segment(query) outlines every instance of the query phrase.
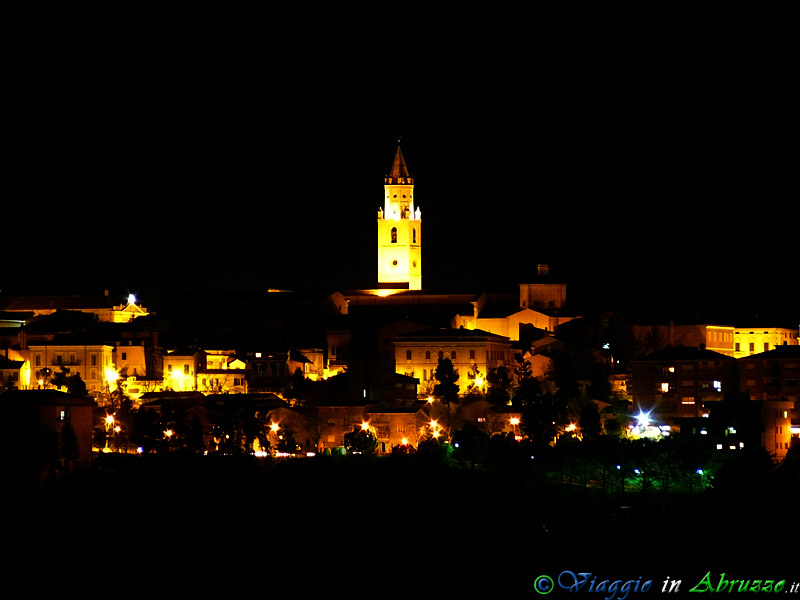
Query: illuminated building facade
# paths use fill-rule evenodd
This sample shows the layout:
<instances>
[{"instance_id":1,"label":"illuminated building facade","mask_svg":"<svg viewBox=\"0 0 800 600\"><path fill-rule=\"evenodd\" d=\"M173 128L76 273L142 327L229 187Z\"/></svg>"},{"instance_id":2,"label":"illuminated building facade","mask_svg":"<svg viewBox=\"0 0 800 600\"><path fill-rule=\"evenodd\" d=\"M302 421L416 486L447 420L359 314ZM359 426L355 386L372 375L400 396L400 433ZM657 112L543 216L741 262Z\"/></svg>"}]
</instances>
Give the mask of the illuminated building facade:
<instances>
[{"instance_id":1,"label":"illuminated building facade","mask_svg":"<svg viewBox=\"0 0 800 600\"><path fill-rule=\"evenodd\" d=\"M176 350L164 356L164 387L176 392L197 391L198 373L206 368L205 352L197 350Z\"/></svg>"},{"instance_id":2,"label":"illuminated building facade","mask_svg":"<svg viewBox=\"0 0 800 600\"><path fill-rule=\"evenodd\" d=\"M377 226L378 264L378 289L403 289L418 290L422 289L421 267L421 211L414 201L414 181L408 170L401 150L398 146L390 172L385 178L384 191L384 206L378 212Z\"/></svg>"},{"instance_id":3,"label":"illuminated building facade","mask_svg":"<svg viewBox=\"0 0 800 600\"><path fill-rule=\"evenodd\" d=\"M655 420L670 423L674 418L702 417L707 415L711 406L723 399L726 392L736 391L738 384L736 377L736 360L724 354L703 348L691 347L669 347L632 362L631 382L634 407L650 413Z\"/></svg>"},{"instance_id":4,"label":"illuminated building facade","mask_svg":"<svg viewBox=\"0 0 800 600\"><path fill-rule=\"evenodd\" d=\"M205 367L198 369L198 390L206 394L233 393L247 393L247 388L245 376L246 363L236 357L234 351L223 351L205 350Z\"/></svg>"},{"instance_id":5,"label":"illuminated building facade","mask_svg":"<svg viewBox=\"0 0 800 600\"><path fill-rule=\"evenodd\" d=\"M420 381L419 394L425 395L431 392L436 382L435 374L440 360L449 359L458 373L459 393L463 394L473 385L481 388L485 384L487 373L499 367L505 367L512 371L515 364L514 354L509 338L481 330L439 328L426 329L397 336L394 341L396 371L416 378Z\"/></svg>"},{"instance_id":6,"label":"illuminated building facade","mask_svg":"<svg viewBox=\"0 0 800 600\"><path fill-rule=\"evenodd\" d=\"M800 401L800 345L781 345L771 350L739 359L740 388L752 401L760 401L764 403L764 446L780 460L784 457L791 441L792 436L798 437L797 427L800 423L798 408Z\"/></svg>"},{"instance_id":7,"label":"illuminated building facade","mask_svg":"<svg viewBox=\"0 0 800 600\"><path fill-rule=\"evenodd\" d=\"M736 327L734 331L734 357L741 358L772 350L779 346L798 345L798 330L778 327L756 327L742 328Z\"/></svg>"},{"instance_id":8,"label":"illuminated building facade","mask_svg":"<svg viewBox=\"0 0 800 600\"><path fill-rule=\"evenodd\" d=\"M63 370L71 375L79 375L86 386L88 391L93 394L112 391L116 388L117 372L114 363L114 346L101 344L54 344L28 344L30 360L30 375L35 381L19 383L22 389L28 388L46 387L52 377Z\"/></svg>"}]
</instances>

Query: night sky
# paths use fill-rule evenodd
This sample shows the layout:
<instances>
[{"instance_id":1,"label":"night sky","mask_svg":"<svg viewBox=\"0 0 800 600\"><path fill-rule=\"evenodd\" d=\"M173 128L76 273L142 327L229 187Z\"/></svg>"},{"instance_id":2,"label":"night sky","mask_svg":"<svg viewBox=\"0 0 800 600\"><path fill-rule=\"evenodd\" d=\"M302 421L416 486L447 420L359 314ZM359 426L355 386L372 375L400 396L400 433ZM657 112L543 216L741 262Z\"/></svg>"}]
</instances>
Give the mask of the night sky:
<instances>
[{"instance_id":1,"label":"night sky","mask_svg":"<svg viewBox=\"0 0 800 600\"><path fill-rule=\"evenodd\" d=\"M375 220L398 137L416 184L415 195L423 216L423 286L469 288L525 282L542 262L569 284L572 296L604 308L741 311L746 314L788 311L797 316L797 97L792 88L798 39L790 33L791 18L772 7L681 8L676 5L605 7L584 3L489 8L404 10L402 6L350 8L338 3L311 10L264 3L128 2L53 6L20 14L14 51L16 74L5 118L13 154L1 213L5 268L0 276L1 292L121 289L146 294L173 288L295 287L312 285L324 289L372 287L376 279ZM741 281L759 286L742 294Z\"/></svg>"}]
</instances>

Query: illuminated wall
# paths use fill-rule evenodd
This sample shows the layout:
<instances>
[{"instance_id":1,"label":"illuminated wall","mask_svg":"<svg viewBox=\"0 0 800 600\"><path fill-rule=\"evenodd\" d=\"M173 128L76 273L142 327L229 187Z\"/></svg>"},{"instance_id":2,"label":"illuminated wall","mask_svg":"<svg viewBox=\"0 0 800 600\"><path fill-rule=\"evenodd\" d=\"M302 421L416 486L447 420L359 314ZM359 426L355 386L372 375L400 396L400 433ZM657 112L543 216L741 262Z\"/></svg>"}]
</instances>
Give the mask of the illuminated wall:
<instances>
[{"instance_id":1,"label":"illuminated wall","mask_svg":"<svg viewBox=\"0 0 800 600\"><path fill-rule=\"evenodd\" d=\"M183 353L175 352L164 356L163 362L164 366L164 383L165 387L177 392L186 391L193 391L197 390L197 376L198 372L206 368L204 357L203 353Z\"/></svg>"},{"instance_id":2,"label":"illuminated wall","mask_svg":"<svg viewBox=\"0 0 800 600\"><path fill-rule=\"evenodd\" d=\"M45 385L43 375L48 368L53 373L61 372L62 367L68 370L70 375L79 374L90 393L113 391L116 387L116 369L113 355L114 347L105 345L41 345L29 344L30 359L31 387L35 388Z\"/></svg>"},{"instance_id":3,"label":"illuminated wall","mask_svg":"<svg viewBox=\"0 0 800 600\"><path fill-rule=\"evenodd\" d=\"M506 337L517 342L520 338L520 325L529 325L537 329L553 332L560 325L573 319L573 317L561 317L549 315L526 308L501 317L487 317L463 315L456 315L452 322L454 328L464 327L470 329L478 329Z\"/></svg>"},{"instance_id":4,"label":"illuminated wall","mask_svg":"<svg viewBox=\"0 0 800 600\"><path fill-rule=\"evenodd\" d=\"M513 372L515 361L509 338L478 330L456 329L444 329L437 332L423 331L395 338L395 363L397 373L413 376L420 380L419 393L423 395L429 392L436 383L435 374L440 359L448 358L459 373L459 393L465 393L471 384L484 385L488 372L503 365ZM483 377L483 382L474 378L475 372Z\"/></svg>"},{"instance_id":5,"label":"illuminated wall","mask_svg":"<svg viewBox=\"0 0 800 600\"><path fill-rule=\"evenodd\" d=\"M735 328L733 333L734 343L734 357L739 358L750 356L771 350L779 346L788 345L798 345L798 331L785 328L769 327L765 328L764 326L755 328Z\"/></svg>"},{"instance_id":6,"label":"illuminated wall","mask_svg":"<svg viewBox=\"0 0 800 600\"><path fill-rule=\"evenodd\" d=\"M764 424L763 445L767 452L774 455L775 460L781 461L785 458L791 442L792 410L795 406L795 402L787 400L768 400L763 402L763 411L762 416Z\"/></svg>"}]
</instances>

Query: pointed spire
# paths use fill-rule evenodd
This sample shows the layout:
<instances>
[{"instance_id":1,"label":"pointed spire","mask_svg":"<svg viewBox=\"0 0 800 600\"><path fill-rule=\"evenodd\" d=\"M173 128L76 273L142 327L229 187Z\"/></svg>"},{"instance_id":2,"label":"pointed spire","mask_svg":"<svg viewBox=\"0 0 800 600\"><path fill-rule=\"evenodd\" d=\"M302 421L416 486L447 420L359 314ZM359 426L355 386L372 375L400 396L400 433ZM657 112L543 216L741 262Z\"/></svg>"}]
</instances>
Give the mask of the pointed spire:
<instances>
[{"instance_id":1,"label":"pointed spire","mask_svg":"<svg viewBox=\"0 0 800 600\"><path fill-rule=\"evenodd\" d=\"M385 181L386 184L400 184L402 183L413 184L413 179L409 172L402 153L400 145L400 141L398 138L398 144L397 149L391 169L390 173L386 176Z\"/></svg>"}]
</instances>

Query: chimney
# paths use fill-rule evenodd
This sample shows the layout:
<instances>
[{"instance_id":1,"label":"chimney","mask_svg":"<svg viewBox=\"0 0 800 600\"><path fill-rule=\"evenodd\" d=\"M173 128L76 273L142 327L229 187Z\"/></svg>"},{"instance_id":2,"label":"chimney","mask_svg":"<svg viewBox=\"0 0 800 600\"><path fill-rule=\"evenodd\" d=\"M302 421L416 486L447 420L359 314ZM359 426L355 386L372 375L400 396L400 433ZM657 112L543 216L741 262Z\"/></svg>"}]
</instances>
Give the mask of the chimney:
<instances>
[{"instance_id":1,"label":"chimney","mask_svg":"<svg viewBox=\"0 0 800 600\"><path fill-rule=\"evenodd\" d=\"M540 277L547 277L549 274L549 265L545 264L539 264L537 268L539 278Z\"/></svg>"}]
</instances>

